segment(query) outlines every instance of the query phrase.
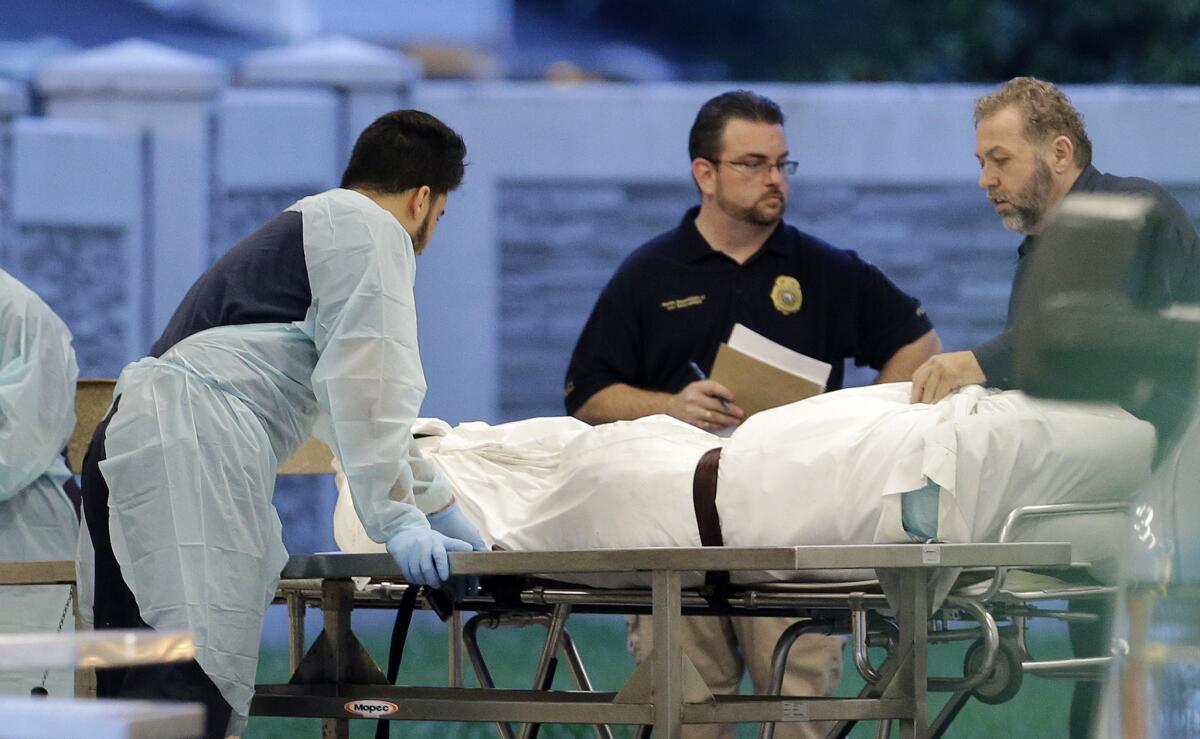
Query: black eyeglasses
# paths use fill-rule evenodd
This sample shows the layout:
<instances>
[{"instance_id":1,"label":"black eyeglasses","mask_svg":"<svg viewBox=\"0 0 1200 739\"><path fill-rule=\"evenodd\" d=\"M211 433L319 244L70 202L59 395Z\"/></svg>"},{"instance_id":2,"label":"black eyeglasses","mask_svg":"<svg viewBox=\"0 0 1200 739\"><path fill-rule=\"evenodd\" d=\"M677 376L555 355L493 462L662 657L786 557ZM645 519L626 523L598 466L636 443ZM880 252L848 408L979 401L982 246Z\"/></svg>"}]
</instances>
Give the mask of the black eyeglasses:
<instances>
[{"instance_id":1,"label":"black eyeglasses","mask_svg":"<svg viewBox=\"0 0 1200 739\"><path fill-rule=\"evenodd\" d=\"M767 174L773 169L778 170L781 175L788 176L795 174L798 167L798 162L791 160L785 160L777 162L771 162L765 159L741 160L726 160L708 159L715 164L728 164L745 174L760 176Z\"/></svg>"}]
</instances>

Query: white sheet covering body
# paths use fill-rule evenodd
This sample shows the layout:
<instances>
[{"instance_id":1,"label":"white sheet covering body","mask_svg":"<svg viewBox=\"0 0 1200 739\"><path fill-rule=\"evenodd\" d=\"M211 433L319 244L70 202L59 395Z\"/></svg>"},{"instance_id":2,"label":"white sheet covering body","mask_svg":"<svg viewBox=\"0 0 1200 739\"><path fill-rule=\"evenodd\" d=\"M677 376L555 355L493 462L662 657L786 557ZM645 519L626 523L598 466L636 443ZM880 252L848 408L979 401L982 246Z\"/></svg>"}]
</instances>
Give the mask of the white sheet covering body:
<instances>
[{"instance_id":1,"label":"white sheet covering body","mask_svg":"<svg viewBox=\"0 0 1200 739\"><path fill-rule=\"evenodd\" d=\"M410 430L426 388L418 355L412 287L414 256L411 240L393 217L365 196L348 190L335 190L299 201L292 209L302 213L305 256L313 301L303 322L216 327L186 338L158 358L143 359L124 368L115 391L121 400L106 437L107 459L99 466L110 488L110 528L114 552L145 621L156 629L187 629L196 636L197 660L234 709L228 733L241 734L252 697L263 615L286 559L278 517L271 503L276 468L314 432L338 453L347 471L355 507L371 535L382 542L404 526L428 526L414 502L420 496L429 510L449 502L449 490L441 479L415 480L408 461L414 453Z\"/></svg>"},{"instance_id":2,"label":"white sheet covering body","mask_svg":"<svg viewBox=\"0 0 1200 739\"><path fill-rule=\"evenodd\" d=\"M466 423L452 430L434 424L423 430L443 434L419 441L453 485L458 497L489 543L517 550L700 545L691 496L694 467L703 451L722 445L716 503L726 546L893 543L911 540L901 524L901 495L933 483L939 488L938 535L943 541L993 541L1008 510L1022 504L1095 500L1126 496L1148 475L1154 448L1153 427L1114 407L1037 400L1014 391L999 393L969 387L934 405L910 404L908 383L841 390L754 415L726 440L664 416L590 427L573 419L536 419L497 426ZM336 525L343 548L363 545L344 513ZM759 581L784 575L753 573L742 579ZM638 584L642 579L629 578L604 585Z\"/></svg>"},{"instance_id":3,"label":"white sheet covering body","mask_svg":"<svg viewBox=\"0 0 1200 739\"><path fill-rule=\"evenodd\" d=\"M0 269L0 561L72 560L75 555L79 524L62 484L71 475L61 455L75 424L74 405L75 385L78 373L69 330L44 301L12 276ZM67 603L69 588L65 586L0 586L0 632L38 631L57 628ZM43 674L0 672L0 691L28 695L30 689L40 684ZM51 673L46 686L52 695L70 696L73 689L73 674L68 671ZM72 630L74 622L69 613L63 629Z\"/></svg>"}]
</instances>

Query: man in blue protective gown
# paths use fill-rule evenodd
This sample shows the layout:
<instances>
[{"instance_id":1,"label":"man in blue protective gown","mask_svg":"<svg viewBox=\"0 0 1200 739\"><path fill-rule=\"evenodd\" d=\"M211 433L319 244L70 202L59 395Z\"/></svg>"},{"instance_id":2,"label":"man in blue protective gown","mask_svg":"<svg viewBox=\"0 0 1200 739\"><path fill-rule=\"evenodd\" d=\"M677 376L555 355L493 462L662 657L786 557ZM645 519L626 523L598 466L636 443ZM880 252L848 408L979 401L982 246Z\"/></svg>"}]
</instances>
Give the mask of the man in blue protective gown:
<instances>
[{"instance_id":1,"label":"man in blue protective gown","mask_svg":"<svg viewBox=\"0 0 1200 739\"><path fill-rule=\"evenodd\" d=\"M299 201L225 253L190 289L148 357L126 367L119 378L113 410L96 431L84 465L84 506L96 551L95 626L190 630L196 639L196 660L182 665L112 671L100 678L100 695L200 701L207 707L207 737L240 734L245 726L254 683L262 620L287 557L271 498L277 468L313 433L330 445L344 469L357 513L370 537L386 546L410 582L439 586L450 576L447 553L484 547L476 530L462 515L447 484L421 459L410 432L426 390L419 354L413 290L415 257L430 240L450 192L461 183L466 149L461 137L432 115L404 109L380 117L359 136L340 187Z\"/></svg>"},{"instance_id":2,"label":"man in blue protective gown","mask_svg":"<svg viewBox=\"0 0 1200 739\"><path fill-rule=\"evenodd\" d=\"M74 486L62 454L75 424L74 397L78 372L69 329L33 291L0 269L0 562L75 559L78 534L77 493L73 503L67 491ZM69 589L65 586L0 586L0 633L52 629L63 623L73 629L74 621L69 612ZM43 672L32 673L0 673L0 692L30 693L31 689L47 687L52 694L69 695L73 682L70 673L53 673L52 685L43 685Z\"/></svg>"}]
</instances>

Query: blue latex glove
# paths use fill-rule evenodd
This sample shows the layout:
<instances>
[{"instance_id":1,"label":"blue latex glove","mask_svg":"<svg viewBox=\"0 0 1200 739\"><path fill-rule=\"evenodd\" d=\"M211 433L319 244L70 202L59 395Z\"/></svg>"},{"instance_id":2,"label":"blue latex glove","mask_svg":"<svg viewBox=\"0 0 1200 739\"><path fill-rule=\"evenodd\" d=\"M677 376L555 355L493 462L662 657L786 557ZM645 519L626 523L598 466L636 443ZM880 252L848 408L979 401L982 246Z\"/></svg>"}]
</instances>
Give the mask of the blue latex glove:
<instances>
[{"instance_id":1,"label":"blue latex glove","mask_svg":"<svg viewBox=\"0 0 1200 739\"><path fill-rule=\"evenodd\" d=\"M470 543L474 551L486 551L487 547L477 529L466 517L456 501L442 510L432 514L427 517L432 528L448 537Z\"/></svg>"},{"instance_id":2,"label":"blue latex glove","mask_svg":"<svg viewBox=\"0 0 1200 739\"><path fill-rule=\"evenodd\" d=\"M413 527L400 530L388 541L386 547L388 552L400 568L405 580L410 583L440 587L450 578L450 570L448 552L468 552L472 550L472 545L465 541L448 537L437 531L420 527Z\"/></svg>"}]
</instances>

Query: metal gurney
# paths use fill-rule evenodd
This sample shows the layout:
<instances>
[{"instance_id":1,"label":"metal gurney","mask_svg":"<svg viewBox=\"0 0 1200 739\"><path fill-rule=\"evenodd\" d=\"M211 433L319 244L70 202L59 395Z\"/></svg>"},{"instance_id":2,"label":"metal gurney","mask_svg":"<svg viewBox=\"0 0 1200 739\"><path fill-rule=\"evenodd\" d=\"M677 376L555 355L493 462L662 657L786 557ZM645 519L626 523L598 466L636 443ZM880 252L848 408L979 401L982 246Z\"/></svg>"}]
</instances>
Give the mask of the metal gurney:
<instances>
[{"instance_id":1,"label":"metal gurney","mask_svg":"<svg viewBox=\"0 0 1200 739\"><path fill-rule=\"evenodd\" d=\"M554 612L539 666L546 666L562 644L562 625L569 612L647 610L654 615L655 651L619 692L594 692L578 691L411 687L392 687L352 634L350 613L355 606L392 607L403 585L395 586L399 571L386 555L345 554L294 556L283 574L282 596L288 603L294 626L301 623L305 602L319 602L325 613L324 632L296 667L288 685L258 685L252 714L327 718L325 736L348 736L348 719L355 718L497 722L508 733L507 722L653 725L656 737L674 737L684 723L835 720L842 735L858 720L896 720L902 737L926 737L934 731L927 716L926 623L936 604L931 589L941 574L959 568L1069 566L1071 545L1060 543L1001 543L997 544L900 544L750 548L670 548L452 554L455 571L463 575L538 575L569 578L571 574L639 571L652 573L649 594L538 585L522 598L531 608ZM894 642L879 668L862 665L873 678L856 698L802 698L783 696L712 696L680 649L678 626L681 613L720 607L728 612L791 612L803 619L794 633L810 628L860 634L886 624ZM699 571L762 571L875 569L883 584L882 593L849 589L734 590L721 603L681 590L681 577ZM948 604L994 627L990 616L974 601L952 596ZM513 605L469 598L462 609L511 609ZM377 578L382 583L357 595L351 576ZM989 668L997 649L993 639L984 656ZM294 648L303 643L302 633L293 635Z\"/></svg>"},{"instance_id":2,"label":"metal gurney","mask_svg":"<svg viewBox=\"0 0 1200 739\"><path fill-rule=\"evenodd\" d=\"M894 496L879 496L877 485L859 485L853 503L844 486L834 494L803 482L822 477L804 462L789 467L790 454L771 455L780 470L774 492L780 500L765 506L740 506L737 488L724 487L716 502L728 504L720 514L721 527L749 508L803 511L803 515L776 516L787 530L740 528L742 539L726 542L755 548L702 549L688 544L697 538L699 510L692 512L695 455L711 445L711 436L701 433L697 440L683 437L698 432L653 419L577 432L569 427L563 437L552 436L557 428L573 423L571 419L542 419L500 427L466 426L458 436L443 434L434 460L453 483L466 509L484 512L476 521L487 540L522 552L521 568L498 570L476 565L470 572L541 575L606 587L598 590L576 585L518 584L519 598L468 601L461 608L504 614L481 617L495 622L517 620L512 611L539 611L549 619L550 635L543 649L543 667L561 646L574 664L561 624L569 611L646 612L654 609L651 573L657 568L674 570L682 586L703 582L702 571L730 570L732 582L754 584L725 594L709 588L679 598L688 613L727 613L735 615L794 615L804 620L776 647L777 664L783 665L791 640L805 630L854 634L857 667L869 686L860 699L873 702L859 705L821 701L712 699L704 685L689 694L691 707L680 709L676 721L846 720L869 719L906 720L913 732L939 732L954 716L954 707L926 727L923 691L918 702L911 690L898 688L902 665L918 651L911 636L901 638L896 614L907 607L899 599L901 574L907 566L929 567L928 583L942 586L923 596L928 617L955 576L946 570L976 566L989 568L989 575L1007 563L1008 549L990 550L994 544L931 545L929 562L888 558L894 552L910 558L921 554L921 545L894 543L908 540L900 526L904 505ZM1060 438L1081 439L1080 431L1062 437L1021 435L1016 444L997 448L995 439L1015 437L1007 415L982 416L957 437L961 475L953 476L957 505L939 509L972 511L968 535L948 525L948 535L999 537L1000 542L1011 541L1018 524L1036 512L1028 508L1008 525L1003 524L1007 507L1025 501L1074 501L1038 507L1038 520L1046 513L1120 511L1127 506L1096 503L1095 479L1106 494L1129 489L1149 461L1144 429L1120 416L1106 419L1089 412L1088 422L1109 428L1102 445L1051 443ZM1028 609L1019 596L1007 606L1016 640L1002 650L997 627L982 603L1003 598L1000 577L978 592L957 594L947 603L953 611L941 619L949 624L963 614L980 625L976 629L941 628L936 640L982 637L981 647L974 651L970 677L953 681L932 681L934 689L955 691L957 707L991 678L993 664L1004 665L1008 677L1017 681L1027 660L1021 645L1021 622ZM599 713L581 713L582 704L552 715L543 712L548 700L528 691L482 712L461 707L498 699L477 692L454 695L461 703L411 717L497 721L505 737L512 733L507 721L568 721L580 723L650 723L652 717L629 718L629 705L658 708L650 688L635 689L636 681L618 693L587 701ZM283 583L296 625L305 603L347 601L351 605L394 607L404 586L384 581L361 593L350 589L334 600L319 581ZM295 683L324 684L334 718L355 715L327 684L328 643L313 649L305 664L299 665L304 639L294 636ZM851 391L878 399L892 418L937 412L910 409L905 388L886 387ZM1000 469L1011 454L996 451L1033 447L1064 450L1033 467L1031 476L1011 465ZM1052 528L1033 531L1024 541L1120 541L1122 534L1096 538L1094 530L1066 537ZM481 685L490 686L486 668L472 638L481 621L478 616L466 625L465 642ZM878 670L866 660L868 638L893 643L891 661ZM810 449L798 429L772 429L763 436L770 442ZM348 567L337 572L342 578L396 572L384 558L357 572ZM549 470L543 496L533 496L537 480L508 478L529 469ZM798 586L758 584L793 579L797 571L821 571L819 581ZM878 577L888 585L843 585L847 570L869 570L851 577ZM278 713L289 702L271 703L274 688L263 688L257 710ZM284 573L285 578L325 577L327 572L305 569L297 560ZM690 452L685 455L647 453L681 439ZM714 559L665 561L658 559L662 552L690 553ZM386 683L377 669L363 671L350 683ZM951 545L956 552L974 552L972 561L948 561L940 556ZM733 551L753 551L763 556L726 562L716 558ZM859 454L858 464L892 470L875 454ZM1040 410L1019 428L1050 428ZM612 464L614 451L637 457L638 466ZM810 404L780 411L805 417L817 413ZM559 480L587 480L562 497ZM880 536L875 517L894 523L875 544L870 537ZM1011 680L1006 677L990 690L1002 700ZM806 547L765 548L760 543L809 543ZM821 411L837 411L838 398L826 396ZM761 444L752 443L749 464L762 459ZM561 550L583 543L588 550L564 556ZM893 447L888 436L878 442L891 460ZM517 715L513 702L541 707ZM1054 485L1051 470L1061 471L1069 483ZM553 424L550 435L531 430L535 424ZM583 667L574 670L580 687L588 687ZM822 498L837 501L837 510L817 505ZM730 446L722 450L721 470L727 469ZM338 541L344 547L360 544L353 535ZM1065 548L1061 558L1040 563L1068 565ZM734 474L733 479L760 480L762 475ZM293 701L305 711L317 710L309 701ZM551 438L566 438L561 456ZM343 506L348 523L354 523L352 508ZM976 492L983 481L988 482L988 496ZM918 681L926 685L923 660ZM485 555L515 558L517 552ZM1089 584L1083 593L1095 595L1099 592ZM897 694L909 702L898 709ZM543 671L534 685L546 685ZM1096 552L1085 552L1083 559L1094 560ZM924 439L922 435L904 434L905 439ZM537 438L528 448L520 440ZM1005 551L1000 560L987 556ZM1010 403L1011 397L988 402ZM642 676L651 687L659 682ZM921 716L911 707L920 702ZM626 559L637 551L642 559ZM923 623L912 626L925 634ZM340 532L354 534L352 525ZM1131 437L1132 444L1115 443ZM653 537L673 531L666 539Z\"/></svg>"}]
</instances>

